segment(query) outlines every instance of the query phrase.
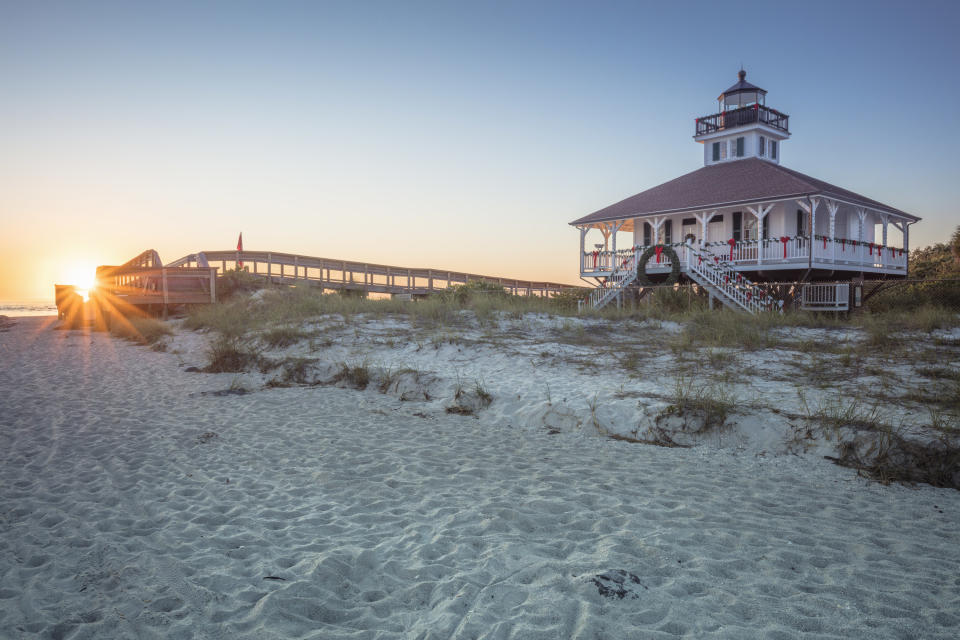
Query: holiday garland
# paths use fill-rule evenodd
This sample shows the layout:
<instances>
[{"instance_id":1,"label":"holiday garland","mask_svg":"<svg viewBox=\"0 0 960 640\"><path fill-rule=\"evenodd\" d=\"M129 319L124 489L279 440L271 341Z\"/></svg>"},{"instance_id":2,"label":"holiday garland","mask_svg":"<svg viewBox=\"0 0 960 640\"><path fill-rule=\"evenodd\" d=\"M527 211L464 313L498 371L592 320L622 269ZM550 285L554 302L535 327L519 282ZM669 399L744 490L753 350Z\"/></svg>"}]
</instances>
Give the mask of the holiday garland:
<instances>
[{"instance_id":1,"label":"holiday garland","mask_svg":"<svg viewBox=\"0 0 960 640\"><path fill-rule=\"evenodd\" d=\"M652 286L652 283L647 276L646 271L646 264L655 254L658 264L661 260L661 255L664 254L671 260L671 273L663 284L666 285L671 285L675 283L679 280L680 272L680 261L678 256L671 245L655 245L647 248L640 256L637 267L637 276L639 283L643 286Z\"/></svg>"}]
</instances>

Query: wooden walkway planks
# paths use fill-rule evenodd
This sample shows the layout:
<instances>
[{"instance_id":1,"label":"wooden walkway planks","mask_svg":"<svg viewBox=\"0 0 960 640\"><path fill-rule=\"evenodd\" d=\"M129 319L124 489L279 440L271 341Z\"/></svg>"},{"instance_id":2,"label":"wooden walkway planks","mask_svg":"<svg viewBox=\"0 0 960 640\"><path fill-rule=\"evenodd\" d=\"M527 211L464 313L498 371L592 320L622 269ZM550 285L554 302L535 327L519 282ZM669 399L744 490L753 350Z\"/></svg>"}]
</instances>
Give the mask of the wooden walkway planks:
<instances>
[{"instance_id":1,"label":"wooden walkway planks","mask_svg":"<svg viewBox=\"0 0 960 640\"><path fill-rule=\"evenodd\" d=\"M353 290L377 293L423 295L444 290L450 286L482 281L499 285L514 295L529 295L550 296L576 287L559 283L530 281L446 270L414 268L339 260L277 252L227 250L223 251L205 251L189 255L167 264L166 268L197 266L209 266L223 273L241 263L250 273L262 276L276 283L294 283L306 280L332 290Z\"/></svg>"}]
</instances>

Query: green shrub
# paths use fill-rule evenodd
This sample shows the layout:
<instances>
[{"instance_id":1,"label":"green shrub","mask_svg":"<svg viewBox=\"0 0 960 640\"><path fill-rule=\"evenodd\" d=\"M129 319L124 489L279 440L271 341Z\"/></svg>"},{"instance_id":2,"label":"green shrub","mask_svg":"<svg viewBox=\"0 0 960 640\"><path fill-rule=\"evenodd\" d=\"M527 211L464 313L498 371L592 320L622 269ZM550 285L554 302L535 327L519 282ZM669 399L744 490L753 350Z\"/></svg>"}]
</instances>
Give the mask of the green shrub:
<instances>
[{"instance_id":1,"label":"green shrub","mask_svg":"<svg viewBox=\"0 0 960 640\"><path fill-rule=\"evenodd\" d=\"M211 342L208 348L208 364L203 371L210 373L222 373L227 372L234 373L245 372L261 365L262 360L259 354L248 349L246 343L235 337L229 337L221 335Z\"/></svg>"},{"instance_id":2,"label":"green shrub","mask_svg":"<svg viewBox=\"0 0 960 640\"><path fill-rule=\"evenodd\" d=\"M248 294L261 289L266 288L268 284L264 277L252 274L245 270L230 270L217 277L216 282L216 292L218 300L228 300L239 295Z\"/></svg>"},{"instance_id":3,"label":"green shrub","mask_svg":"<svg viewBox=\"0 0 960 640\"><path fill-rule=\"evenodd\" d=\"M112 335L141 344L154 344L164 336L172 334L172 331L166 323L149 317L129 317L117 314L111 322L109 330Z\"/></svg>"}]
</instances>

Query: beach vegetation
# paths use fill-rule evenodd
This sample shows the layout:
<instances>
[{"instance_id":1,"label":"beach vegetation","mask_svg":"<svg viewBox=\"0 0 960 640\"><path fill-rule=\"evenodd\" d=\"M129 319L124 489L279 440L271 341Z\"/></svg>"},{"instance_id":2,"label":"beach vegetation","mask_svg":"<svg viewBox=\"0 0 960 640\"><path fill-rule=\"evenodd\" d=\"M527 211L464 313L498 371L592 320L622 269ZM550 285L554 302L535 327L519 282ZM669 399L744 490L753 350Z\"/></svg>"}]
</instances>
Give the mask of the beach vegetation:
<instances>
[{"instance_id":1,"label":"beach vegetation","mask_svg":"<svg viewBox=\"0 0 960 640\"><path fill-rule=\"evenodd\" d=\"M342 382L355 389L360 390L366 389L371 380L371 373L370 368L367 362L352 364L344 362L340 364L340 369L334 376L332 381L334 384Z\"/></svg>"},{"instance_id":2,"label":"beach vegetation","mask_svg":"<svg viewBox=\"0 0 960 640\"><path fill-rule=\"evenodd\" d=\"M287 325L267 329L259 336L264 344L271 348L284 348L295 344L301 340L309 338L312 334L303 330L297 326L291 326Z\"/></svg>"},{"instance_id":3,"label":"beach vegetation","mask_svg":"<svg viewBox=\"0 0 960 640\"><path fill-rule=\"evenodd\" d=\"M658 422L671 416L677 416L684 419L684 430L690 433L702 434L726 429L729 425L728 419L735 411L737 399L734 393L726 386L715 381L695 382L692 378L677 376L674 380L673 394L670 398L670 403L658 417Z\"/></svg>"},{"instance_id":4,"label":"beach vegetation","mask_svg":"<svg viewBox=\"0 0 960 640\"><path fill-rule=\"evenodd\" d=\"M859 474L884 484L893 482L910 483L924 483L937 487L960 489L960 441L955 432L942 431L932 440L905 436L904 429L883 425L865 436L846 438L839 443L837 456L825 457L839 465L855 469Z\"/></svg>"},{"instance_id":5,"label":"beach vegetation","mask_svg":"<svg viewBox=\"0 0 960 640\"><path fill-rule=\"evenodd\" d=\"M216 288L217 296L222 300L228 300L239 296L246 295L262 289L269 288L271 285L262 277L252 274L245 270L239 269L233 269L225 272L216 278Z\"/></svg>"},{"instance_id":6,"label":"beach vegetation","mask_svg":"<svg viewBox=\"0 0 960 640\"><path fill-rule=\"evenodd\" d=\"M231 373L246 372L259 367L264 363L261 354L251 348L249 341L235 336L219 335L209 343L207 351L208 363L203 371L209 373Z\"/></svg>"},{"instance_id":7,"label":"beach vegetation","mask_svg":"<svg viewBox=\"0 0 960 640\"><path fill-rule=\"evenodd\" d=\"M148 316L128 316L117 315L110 324L109 330L112 335L143 345L159 345L161 339L172 334L172 330L167 323Z\"/></svg>"}]
</instances>

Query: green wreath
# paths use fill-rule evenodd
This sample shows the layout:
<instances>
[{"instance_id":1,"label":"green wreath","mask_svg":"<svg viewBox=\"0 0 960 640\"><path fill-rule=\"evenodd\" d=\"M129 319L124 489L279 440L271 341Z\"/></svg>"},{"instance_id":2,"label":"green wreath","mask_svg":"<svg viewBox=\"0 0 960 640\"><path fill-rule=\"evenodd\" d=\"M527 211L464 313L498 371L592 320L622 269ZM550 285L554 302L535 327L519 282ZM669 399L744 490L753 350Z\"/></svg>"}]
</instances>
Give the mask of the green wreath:
<instances>
[{"instance_id":1,"label":"green wreath","mask_svg":"<svg viewBox=\"0 0 960 640\"><path fill-rule=\"evenodd\" d=\"M665 254L671 261L671 271L665 282L661 284L668 285L675 284L679 279L681 267L679 257L672 247L665 245L656 245L648 247L641 255L637 267L637 276L639 283L643 286L653 286L646 273L646 263L655 255L656 247L662 247L662 254Z\"/></svg>"}]
</instances>

